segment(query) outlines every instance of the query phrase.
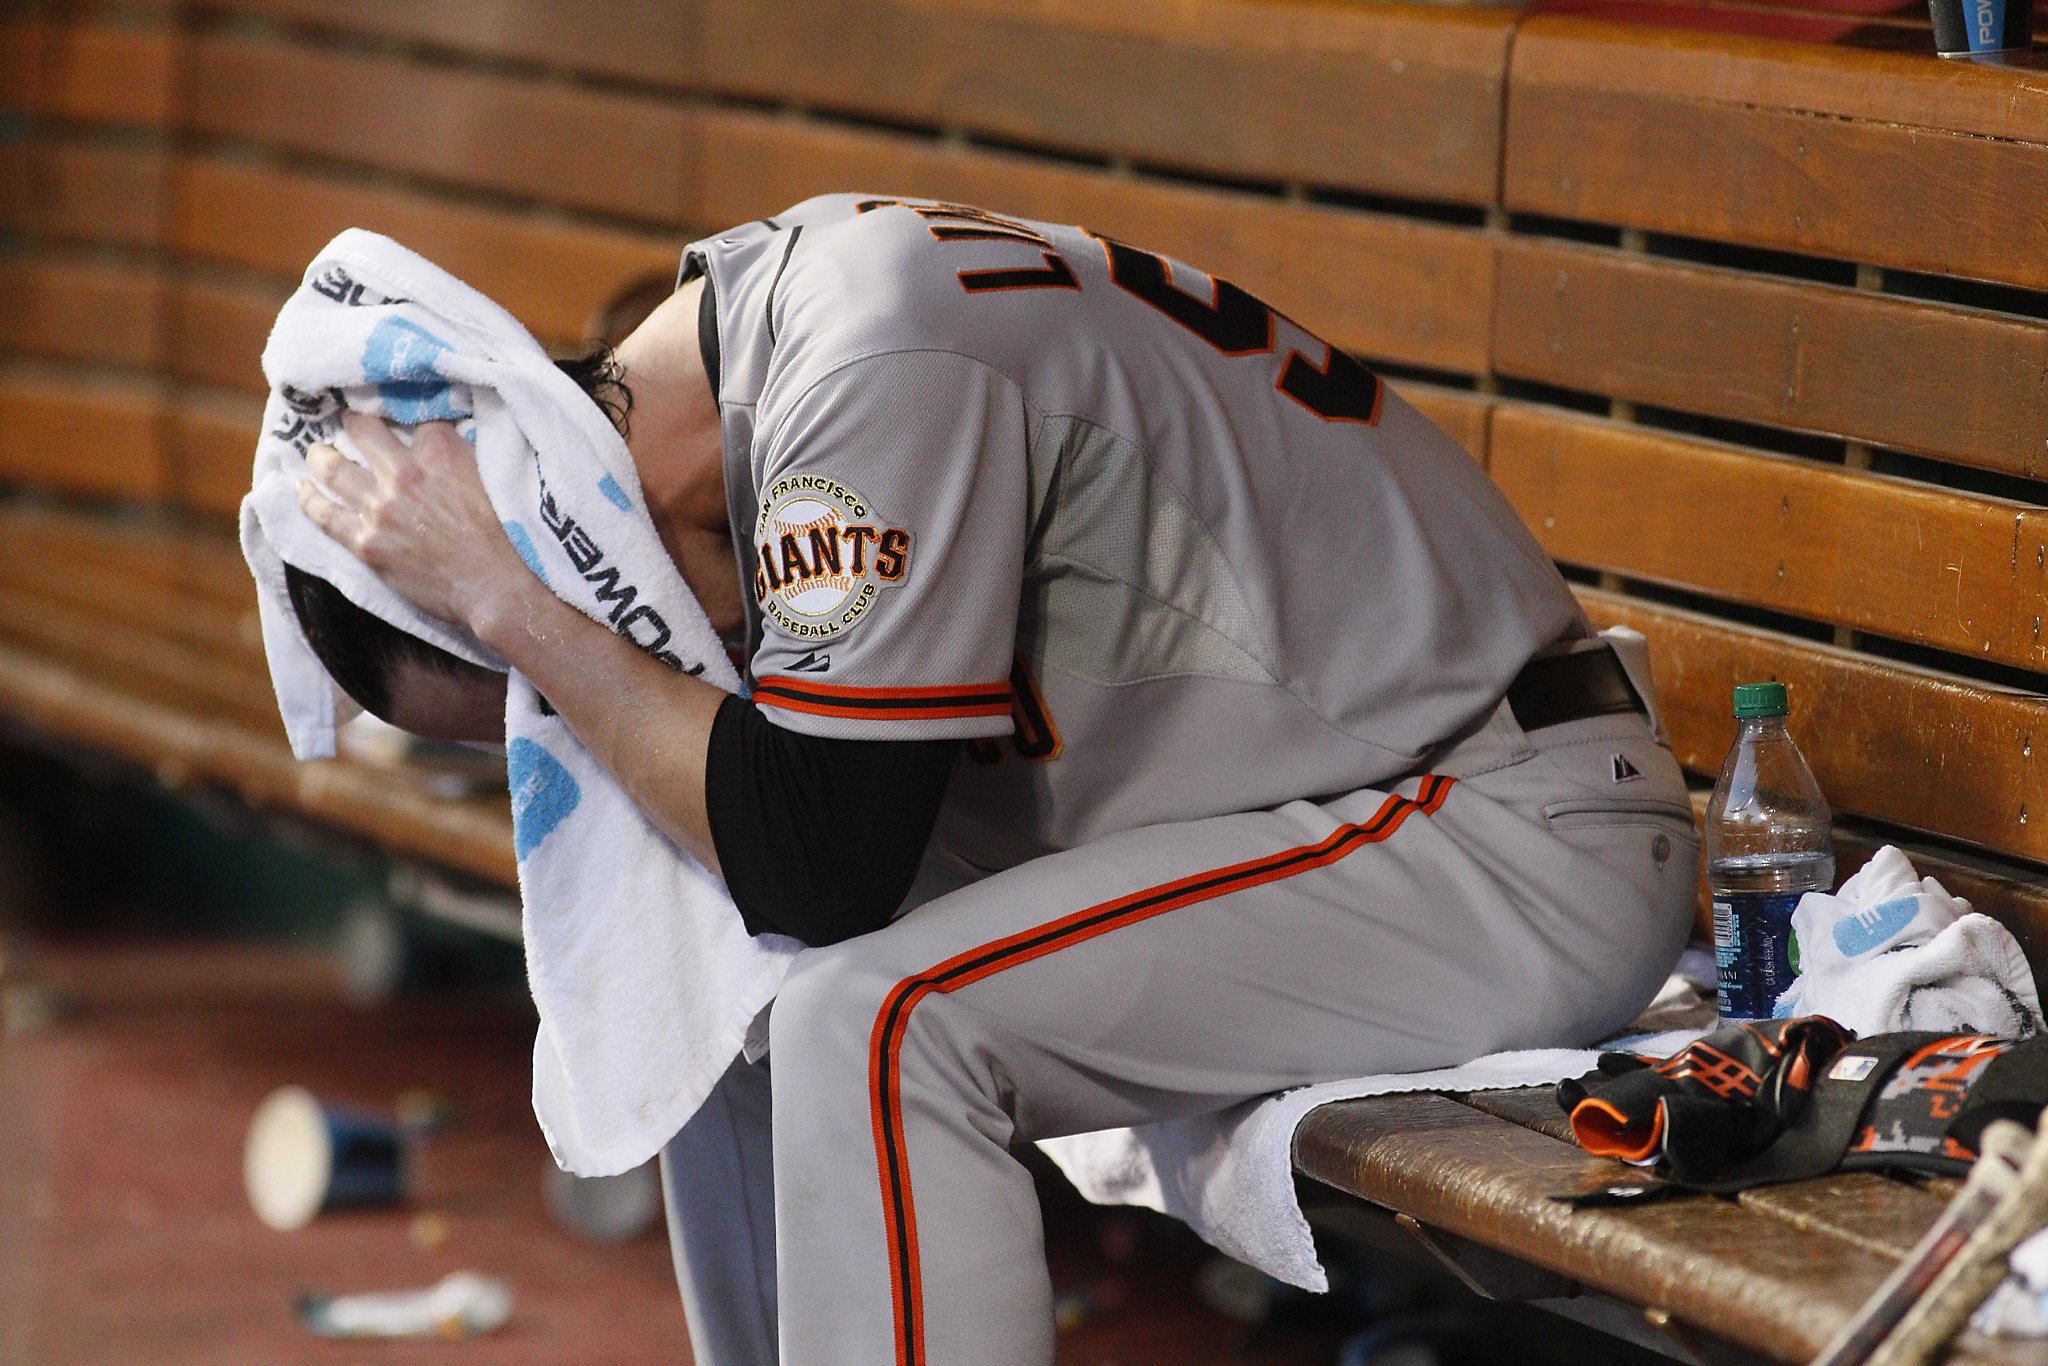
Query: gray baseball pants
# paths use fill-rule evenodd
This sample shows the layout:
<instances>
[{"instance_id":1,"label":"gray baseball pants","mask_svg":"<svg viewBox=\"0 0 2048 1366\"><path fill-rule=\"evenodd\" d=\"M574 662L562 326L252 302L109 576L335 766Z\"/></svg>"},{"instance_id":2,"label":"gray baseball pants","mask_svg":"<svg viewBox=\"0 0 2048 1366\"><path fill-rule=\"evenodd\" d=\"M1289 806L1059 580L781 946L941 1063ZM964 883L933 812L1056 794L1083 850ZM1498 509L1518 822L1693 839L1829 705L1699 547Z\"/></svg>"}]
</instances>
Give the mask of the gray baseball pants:
<instances>
[{"instance_id":1,"label":"gray baseball pants","mask_svg":"<svg viewBox=\"0 0 2048 1366\"><path fill-rule=\"evenodd\" d=\"M1054 1320L1035 1190L1012 1144L1213 1110L1296 1085L1382 1072L1444 1067L1501 1049L1587 1043L1620 1028L1654 994L1686 940L1695 906L1697 841L1681 773L1638 715L1597 717L1523 733L1506 707L1432 756L1422 776L1328 800L1133 831L997 873L921 905L882 931L801 955L773 1008L768 1064L736 1063L712 1099L664 1151L663 1172L679 1280L699 1366L1050 1366Z\"/></svg>"}]
</instances>

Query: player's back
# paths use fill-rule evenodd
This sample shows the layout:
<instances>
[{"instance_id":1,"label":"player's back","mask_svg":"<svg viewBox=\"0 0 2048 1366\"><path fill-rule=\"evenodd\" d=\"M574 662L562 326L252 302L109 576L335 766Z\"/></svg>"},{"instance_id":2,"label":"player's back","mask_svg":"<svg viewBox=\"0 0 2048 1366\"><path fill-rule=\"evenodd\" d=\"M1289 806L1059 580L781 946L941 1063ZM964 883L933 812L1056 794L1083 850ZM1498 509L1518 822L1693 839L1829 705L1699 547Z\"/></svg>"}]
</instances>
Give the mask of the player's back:
<instances>
[{"instance_id":1,"label":"player's back","mask_svg":"<svg viewBox=\"0 0 2048 1366\"><path fill-rule=\"evenodd\" d=\"M752 671L777 720L820 734L971 736L973 761L955 777L939 839L967 859L990 868L1133 826L1239 810L1371 784L1410 769L1432 745L1483 713L1536 648L1585 626L1561 580L1476 464L1363 368L1236 287L1140 249L1069 228L928 202L828 196L778 217L775 238L712 264L723 347L752 348L753 404L742 431L728 423L728 478L753 485L734 510L752 536L760 620ZM783 537L812 530L833 497L790 486L804 474L832 480L905 538L899 577L881 580L849 622L800 610L824 600L791 572ZM1007 679L1015 704L997 713L987 686ZM808 523L770 515L776 505L801 510Z\"/></svg>"}]
</instances>

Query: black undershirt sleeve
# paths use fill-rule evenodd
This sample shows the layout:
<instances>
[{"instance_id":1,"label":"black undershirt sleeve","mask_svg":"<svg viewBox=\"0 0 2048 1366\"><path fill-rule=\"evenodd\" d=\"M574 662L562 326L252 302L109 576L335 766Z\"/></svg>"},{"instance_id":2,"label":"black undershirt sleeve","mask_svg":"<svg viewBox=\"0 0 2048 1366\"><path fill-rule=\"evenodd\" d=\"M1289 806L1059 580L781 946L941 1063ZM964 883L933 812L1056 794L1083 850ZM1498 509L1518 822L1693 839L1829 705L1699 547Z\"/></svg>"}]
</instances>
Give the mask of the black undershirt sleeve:
<instances>
[{"instance_id":1,"label":"black undershirt sleeve","mask_svg":"<svg viewBox=\"0 0 2048 1366\"><path fill-rule=\"evenodd\" d=\"M723 701L711 729L705 779L709 826L725 879L750 934L782 933L814 946L840 941L885 926L908 892L931 834L960 742L843 740L811 736L776 726L748 700L735 696Z\"/></svg>"}]
</instances>

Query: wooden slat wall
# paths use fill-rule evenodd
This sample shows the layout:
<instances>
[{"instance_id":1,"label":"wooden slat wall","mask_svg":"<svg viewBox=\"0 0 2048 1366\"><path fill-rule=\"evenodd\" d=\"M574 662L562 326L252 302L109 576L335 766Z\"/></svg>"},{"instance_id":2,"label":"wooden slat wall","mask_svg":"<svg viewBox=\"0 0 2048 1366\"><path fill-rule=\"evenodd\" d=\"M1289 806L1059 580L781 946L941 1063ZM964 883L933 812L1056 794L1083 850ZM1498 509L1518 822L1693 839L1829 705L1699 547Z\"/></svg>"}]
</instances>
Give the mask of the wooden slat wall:
<instances>
[{"instance_id":1,"label":"wooden slat wall","mask_svg":"<svg viewBox=\"0 0 2048 1366\"><path fill-rule=\"evenodd\" d=\"M1643 254L1528 238L1502 244L1495 359L1502 373L1578 389L1598 380L1600 391L1626 400L1782 428L1834 435L2029 478L2048 477L2048 386L2040 381L2048 360L2048 330L2032 319L1932 304L1876 292L1650 258Z\"/></svg>"},{"instance_id":2,"label":"wooden slat wall","mask_svg":"<svg viewBox=\"0 0 2048 1366\"><path fill-rule=\"evenodd\" d=\"M1399 7L1352 11L1309 0L1204 0L1188 5L936 4L920 0L711 0L585 4L579 22L547 0L433 6L300 0L169 0L157 7L0 24L1 102L32 124L20 154L19 244L0 251L0 284L25 302L0 328L0 352L159 383L146 461L89 460L98 475L52 474L65 491L167 498L201 517L231 511L254 438L231 439L232 396L260 394L259 350L277 303L318 246L346 225L382 230L445 264L506 304L550 345L576 345L593 311L632 280L669 274L687 238L833 188L939 195L1094 226L1215 266L1351 350L1426 373L1411 392L1477 453L1485 440L1486 400L1460 388L1487 373L1495 251L1479 220L1496 191L1511 12ZM1422 214L1359 207L1356 196L1422 197L1445 206ZM146 466L149 478L122 487L107 471Z\"/></svg>"},{"instance_id":3,"label":"wooden slat wall","mask_svg":"<svg viewBox=\"0 0 2048 1366\"><path fill-rule=\"evenodd\" d=\"M606 23L578 24L549 0L467 0L430 6L383 0L214 0L221 10L635 82L678 92L710 93L978 133L1049 149L1239 178L1336 184L1353 189L1474 204L1492 202L1499 161L1499 104L1514 17L1511 11L1206 0L1056 0L1030 5L994 0L635 0L605 8Z\"/></svg>"},{"instance_id":4,"label":"wooden slat wall","mask_svg":"<svg viewBox=\"0 0 2048 1366\"><path fill-rule=\"evenodd\" d=\"M262 386L256 360L276 306L319 244L352 223L388 232L474 281L554 346L575 344L592 312L629 281L669 273L682 240L829 189L936 195L1097 227L1215 268L1377 364L1488 467L1603 620L1636 624L1652 638L1681 755L1706 774L1728 742L1727 687L1752 674L1795 683L1795 726L1844 812L2019 862L2048 861L2038 816L2048 799L2032 757L2048 571L2048 274L2037 218L2048 187L2048 96L2019 73L1892 52L1474 9L1296 0L393 0L166 0L0 24L0 345L0 478L73 496L163 500L223 534L244 482Z\"/></svg>"},{"instance_id":5,"label":"wooden slat wall","mask_svg":"<svg viewBox=\"0 0 2048 1366\"><path fill-rule=\"evenodd\" d=\"M2048 601L2048 508L1945 490L1926 484L1541 408L1517 407L1500 410L1492 426L1491 471L1555 556L1569 562L1892 637L2032 671L2048 666L2040 620Z\"/></svg>"},{"instance_id":6,"label":"wooden slat wall","mask_svg":"<svg viewBox=\"0 0 2048 1366\"><path fill-rule=\"evenodd\" d=\"M2038 206L2048 194L2048 94L2018 73L1912 55L1845 52L1829 48L1557 19L1535 19L1517 31L1504 176L1506 204L1514 209L2037 288L2048 288L2048 254L2017 245L2039 240Z\"/></svg>"},{"instance_id":7,"label":"wooden slat wall","mask_svg":"<svg viewBox=\"0 0 2048 1366\"><path fill-rule=\"evenodd\" d=\"M2048 722L2038 682L2048 587L2048 376L2048 307L2036 188L2048 171L2048 102L2024 76L1922 57L1558 19L1529 19L1518 28L1510 71L1501 199L1515 229L1501 244L1491 343L1506 396L1491 416L1488 466L1550 552L1595 580L1585 599L1596 620L1634 625L1651 638L1678 750L1689 768L1710 775L1733 735L1727 694L1737 680L1777 677L1792 685L1795 730L1839 811L2034 862L2048 860L2040 819L2048 792L2032 743Z\"/></svg>"}]
</instances>

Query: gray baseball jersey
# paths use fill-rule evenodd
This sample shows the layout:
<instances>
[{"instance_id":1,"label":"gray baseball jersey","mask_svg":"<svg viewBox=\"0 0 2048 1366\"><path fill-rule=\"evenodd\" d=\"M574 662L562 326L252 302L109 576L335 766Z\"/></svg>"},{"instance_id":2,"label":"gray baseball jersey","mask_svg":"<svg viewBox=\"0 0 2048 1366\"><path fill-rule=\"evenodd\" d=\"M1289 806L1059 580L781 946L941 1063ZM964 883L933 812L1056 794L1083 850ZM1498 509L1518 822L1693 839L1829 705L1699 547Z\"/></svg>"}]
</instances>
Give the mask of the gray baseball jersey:
<instances>
[{"instance_id":1,"label":"gray baseball jersey","mask_svg":"<svg viewBox=\"0 0 2048 1366\"><path fill-rule=\"evenodd\" d=\"M1266 807L1299 796L1350 791L1410 770L1436 744L1486 713L1538 647L1589 629L1564 583L1488 478L1453 441L1346 356L1229 282L1087 231L937 202L833 194L690 247L685 259L712 280L730 518L751 596L748 648L754 700L779 725L846 739L965 737L973 742L941 815L935 846L987 870L1124 830Z\"/></svg>"}]
</instances>

